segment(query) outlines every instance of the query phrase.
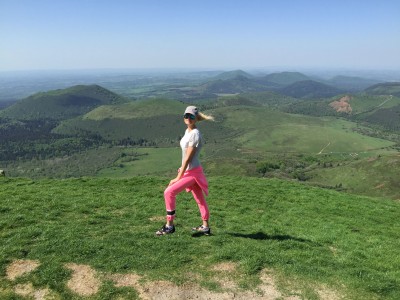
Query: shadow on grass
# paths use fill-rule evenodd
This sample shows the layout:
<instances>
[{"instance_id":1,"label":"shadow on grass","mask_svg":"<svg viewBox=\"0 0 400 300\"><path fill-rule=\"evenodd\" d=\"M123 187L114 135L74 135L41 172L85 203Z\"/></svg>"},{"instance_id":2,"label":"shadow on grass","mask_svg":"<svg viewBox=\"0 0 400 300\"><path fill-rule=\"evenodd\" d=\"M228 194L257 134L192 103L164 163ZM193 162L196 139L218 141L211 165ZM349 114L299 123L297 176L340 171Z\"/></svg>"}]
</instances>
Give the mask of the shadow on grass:
<instances>
[{"instance_id":1,"label":"shadow on grass","mask_svg":"<svg viewBox=\"0 0 400 300\"><path fill-rule=\"evenodd\" d=\"M194 232L193 234L192 232L192 237L196 238L201 237L205 237L212 236L212 235L211 233L206 235L204 233L198 232Z\"/></svg>"},{"instance_id":2,"label":"shadow on grass","mask_svg":"<svg viewBox=\"0 0 400 300\"><path fill-rule=\"evenodd\" d=\"M299 238L293 237L289 235L269 235L262 232L259 232L255 233L246 234L238 233L230 233L228 234L234 237L247 238L257 240L270 240L285 241L289 240L305 243L317 244L316 243L310 240Z\"/></svg>"}]
</instances>

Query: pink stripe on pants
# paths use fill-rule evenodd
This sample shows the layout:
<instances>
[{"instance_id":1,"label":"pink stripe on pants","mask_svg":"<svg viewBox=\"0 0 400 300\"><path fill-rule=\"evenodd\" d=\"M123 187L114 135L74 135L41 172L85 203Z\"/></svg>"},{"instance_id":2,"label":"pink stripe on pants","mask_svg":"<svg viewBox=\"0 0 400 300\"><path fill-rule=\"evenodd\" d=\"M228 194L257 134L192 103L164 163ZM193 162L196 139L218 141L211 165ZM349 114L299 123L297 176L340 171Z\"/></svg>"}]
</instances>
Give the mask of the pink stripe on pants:
<instances>
[{"instance_id":1,"label":"pink stripe on pants","mask_svg":"<svg viewBox=\"0 0 400 300\"><path fill-rule=\"evenodd\" d=\"M194 176L185 176L171 186L168 186L164 192L165 203L167 212L167 220L171 221L175 218L175 214L170 215L168 212L174 212L176 207L176 196L185 189L190 188L195 199L197 203L201 214L202 220L209 220L209 210L204 196L203 191L197 183Z\"/></svg>"}]
</instances>

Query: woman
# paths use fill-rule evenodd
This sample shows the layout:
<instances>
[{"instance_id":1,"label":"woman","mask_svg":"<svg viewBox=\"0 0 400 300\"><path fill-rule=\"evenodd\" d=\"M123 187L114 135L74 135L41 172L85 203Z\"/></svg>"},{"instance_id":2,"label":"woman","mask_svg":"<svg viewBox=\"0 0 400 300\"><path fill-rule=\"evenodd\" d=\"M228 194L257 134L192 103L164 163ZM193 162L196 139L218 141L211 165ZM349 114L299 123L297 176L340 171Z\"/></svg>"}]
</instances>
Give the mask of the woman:
<instances>
[{"instance_id":1,"label":"woman","mask_svg":"<svg viewBox=\"0 0 400 300\"><path fill-rule=\"evenodd\" d=\"M203 140L199 130L196 128L196 122L204 120L214 120L211 116L205 115L199 112L198 108L194 106L188 106L184 113L184 122L187 127L185 134L181 140L180 145L182 149L182 164L178 171L178 175L173 179L170 182L164 193L165 202L167 214L166 223L161 229L156 232L156 235L162 235L171 234L175 232L174 220L175 216L176 200L176 195L184 190L191 191L198 205L203 222L199 227L192 228L193 231L209 235L211 231L208 223L209 217L209 209L204 194L208 195L208 184L201 165L199 159L200 152L203 145Z\"/></svg>"}]
</instances>

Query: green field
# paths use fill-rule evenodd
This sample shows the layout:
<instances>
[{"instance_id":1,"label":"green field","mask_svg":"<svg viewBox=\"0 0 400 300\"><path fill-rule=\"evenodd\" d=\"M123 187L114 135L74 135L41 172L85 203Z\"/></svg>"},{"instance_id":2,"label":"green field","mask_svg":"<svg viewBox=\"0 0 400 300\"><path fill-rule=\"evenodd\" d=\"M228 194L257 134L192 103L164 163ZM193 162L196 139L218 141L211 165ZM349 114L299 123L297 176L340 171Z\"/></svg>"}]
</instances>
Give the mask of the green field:
<instances>
[{"instance_id":1,"label":"green field","mask_svg":"<svg viewBox=\"0 0 400 300\"><path fill-rule=\"evenodd\" d=\"M176 234L157 238L153 233L163 224L164 214L163 191L169 179L143 176L126 179L101 179L89 178L54 180L0 179L0 299L24 299L20 296L24 287L33 298L35 292L47 293L50 299L137 299L160 294L179 293L184 298L206 295L211 299L217 299L218 295L233 298L262 299L272 294L281 299L389 299L400 299L400 259L398 253L400 245L400 204L391 200L350 195L278 180L237 177L209 177L210 193L208 200L211 212L212 236L192 236L190 228L200 222L197 207L190 194L179 195L177 205ZM86 277L81 276L81 285L92 283L89 295L83 297L70 280L86 270ZM12 265L33 262L37 263L37 268L25 273L11 272ZM132 279L119 284L115 277Z\"/></svg>"},{"instance_id":2,"label":"green field","mask_svg":"<svg viewBox=\"0 0 400 300\"><path fill-rule=\"evenodd\" d=\"M122 151L125 155L116 161L114 163L113 167L103 169L97 173L97 176L104 177L127 178L134 176L142 175L171 174L171 177L175 175L177 170L180 166L181 160L181 152L180 148L137 148L133 149L129 149Z\"/></svg>"},{"instance_id":3,"label":"green field","mask_svg":"<svg viewBox=\"0 0 400 300\"><path fill-rule=\"evenodd\" d=\"M239 136L235 139L242 147L276 153L288 152L316 154L321 153L341 152L346 153L360 152L377 150L388 147L395 143L386 140L369 137L357 133L352 130L358 124L343 120L331 117L318 118L300 115L294 115L256 108L245 108L231 107L222 112L226 119L225 126L244 131L243 134Z\"/></svg>"},{"instance_id":4,"label":"green field","mask_svg":"<svg viewBox=\"0 0 400 300\"><path fill-rule=\"evenodd\" d=\"M379 108L389 108L400 104L400 98L389 95L371 95L361 94L357 95L351 96L349 103L352 109L352 114L357 114L375 110Z\"/></svg>"},{"instance_id":5,"label":"green field","mask_svg":"<svg viewBox=\"0 0 400 300\"><path fill-rule=\"evenodd\" d=\"M398 153L393 155L383 156L378 155L373 157L358 159L351 162L335 164L334 167L318 169L309 173L312 177L309 182L329 186L336 186L340 185L344 190L357 194L361 194L370 195L378 197L390 197L394 199L400 200L400 184L398 179L400 178L400 157Z\"/></svg>"}]
</instances>

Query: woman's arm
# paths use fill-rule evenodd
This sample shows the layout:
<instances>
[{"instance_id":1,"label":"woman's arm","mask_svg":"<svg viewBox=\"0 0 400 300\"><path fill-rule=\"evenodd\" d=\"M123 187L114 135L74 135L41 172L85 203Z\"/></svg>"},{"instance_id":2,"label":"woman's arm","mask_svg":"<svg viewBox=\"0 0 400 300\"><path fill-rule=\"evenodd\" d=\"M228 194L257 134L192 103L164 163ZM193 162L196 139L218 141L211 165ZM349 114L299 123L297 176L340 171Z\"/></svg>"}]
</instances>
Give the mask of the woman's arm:
<instances>
[{"instance_id":1,"label":"woman's arm","mask_svg":"<svg viewBox=\"0 0 400 300\"><path fill-rule=\"evenodd\" d=\"M180 180L181 179L189 164L194 156L196 152L197 148L192 146L189 146L186 151L186 155L182 163L182 165L177 176L177 177L170 181L169 185L171 185Z\"/></svg>"}]
</instances>

